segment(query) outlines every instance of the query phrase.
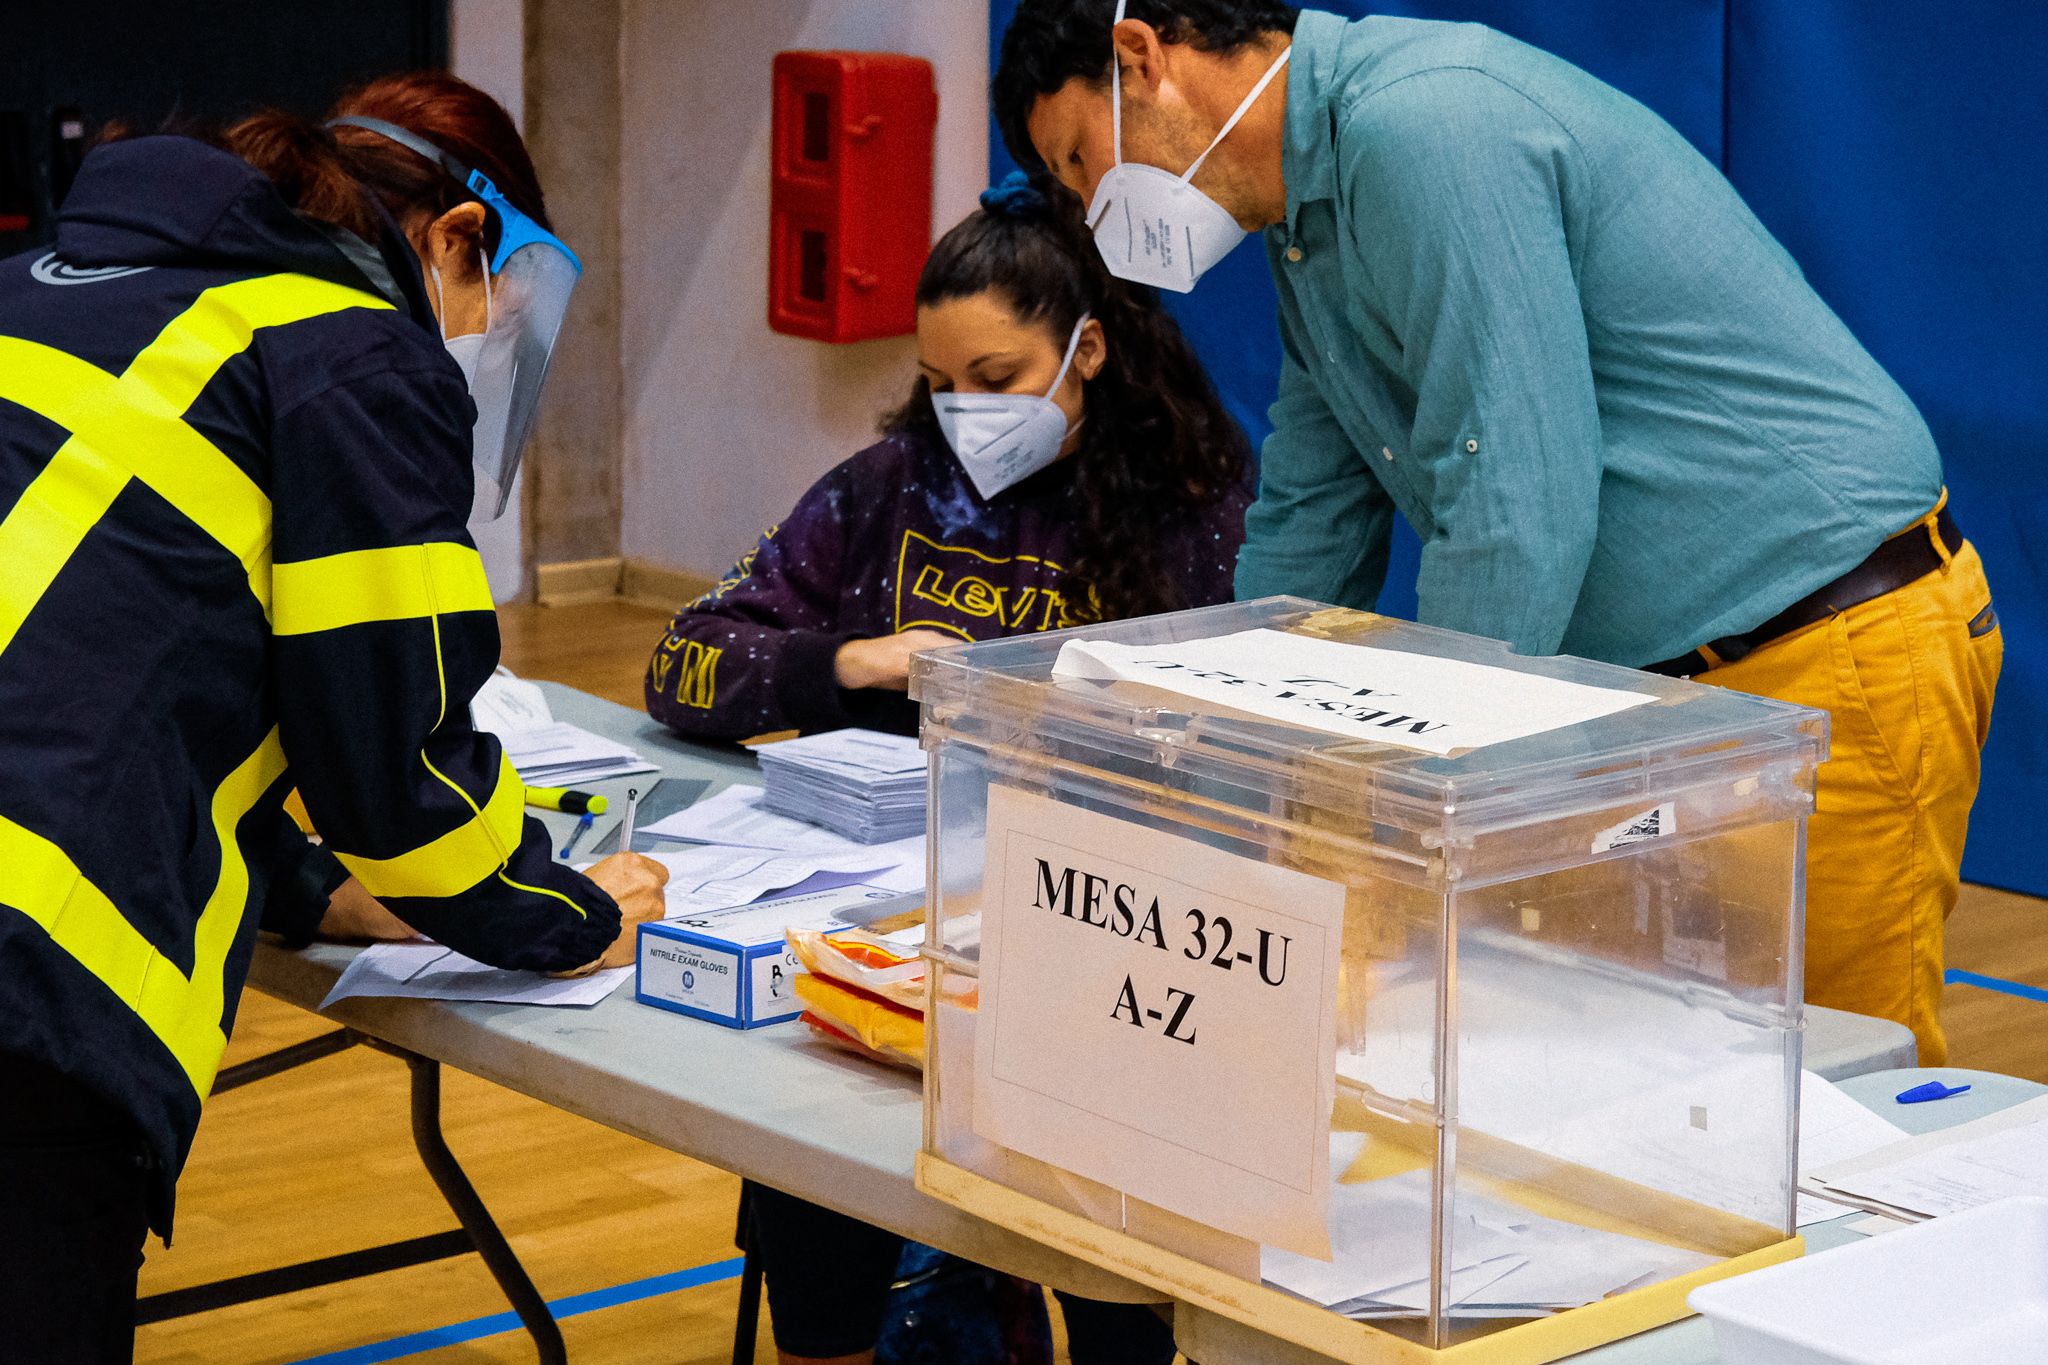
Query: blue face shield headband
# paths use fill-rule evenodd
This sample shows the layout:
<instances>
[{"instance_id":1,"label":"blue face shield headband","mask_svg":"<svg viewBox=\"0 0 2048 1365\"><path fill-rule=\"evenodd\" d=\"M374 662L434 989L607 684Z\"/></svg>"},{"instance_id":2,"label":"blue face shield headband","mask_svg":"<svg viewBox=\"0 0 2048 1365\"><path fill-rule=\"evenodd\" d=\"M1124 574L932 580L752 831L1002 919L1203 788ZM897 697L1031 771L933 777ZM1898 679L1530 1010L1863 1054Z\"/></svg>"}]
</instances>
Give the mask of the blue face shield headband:
<instances>
[{"instance_id":1,"label":"blue face shield headband","mask_svg":"<svg viewBox=\"0 0 2048 1365\"><path fill-rule=\"evenodd\" d=\"M489 259L487 323L469 384L479 412L473 438L478 511L493 518L504 511L535 416L552 351L582 266L568 246L511 203L487 176L469 167L431 141L386 120L346 115L327 125L359 127L391 140L437 165L485 206L497 229L497 244Z\"/></svg>"}]
</instances>

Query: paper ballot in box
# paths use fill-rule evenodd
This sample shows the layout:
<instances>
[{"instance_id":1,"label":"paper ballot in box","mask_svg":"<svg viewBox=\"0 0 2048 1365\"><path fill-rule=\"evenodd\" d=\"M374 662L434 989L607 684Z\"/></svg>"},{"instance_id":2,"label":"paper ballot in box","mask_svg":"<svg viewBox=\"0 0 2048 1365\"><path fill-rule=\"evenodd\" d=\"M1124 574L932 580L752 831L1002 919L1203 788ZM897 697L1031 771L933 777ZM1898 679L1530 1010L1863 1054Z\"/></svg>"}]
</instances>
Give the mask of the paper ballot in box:
<instances>
[{"instance_id":1,"label":"paper ballot in box","mask_svg":"<svg viewBox=\"0 0 2048 1365\"><path fill-rule=\"evenodd\" d=\"M932 772L925 1190L1161 1290L1338 1360L1547 1360L1678 1317L1694 1284L1793 1255L1804 838L1827 722L1820 712L1578 660L1521 658L1497 643L1291 599L1274 599L947 650L912 665Z\"/></svg>"}]
</instances>

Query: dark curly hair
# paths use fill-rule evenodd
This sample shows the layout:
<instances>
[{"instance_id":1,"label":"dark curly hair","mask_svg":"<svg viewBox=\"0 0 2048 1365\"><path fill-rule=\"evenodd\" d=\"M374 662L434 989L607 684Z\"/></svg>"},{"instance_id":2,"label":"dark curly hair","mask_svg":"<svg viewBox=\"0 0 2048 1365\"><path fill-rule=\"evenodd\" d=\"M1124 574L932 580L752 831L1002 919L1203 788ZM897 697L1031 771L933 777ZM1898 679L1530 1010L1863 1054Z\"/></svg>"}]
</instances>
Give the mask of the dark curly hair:
<instances>
[{"instance_id":1,"label":"dark curly hair","mask_svg":"<svg viewBox=\"0 0 2048 1365\"><path fill-rule=\"evenodd\" d=\"M1076 553L1068 569L1090 592L1092 613L1107 621L1185 608L1185 587L1161 565L1159 546L1209 505L1247 483L1251 452L1247 438L1223 407L1189 344L1151 290L1115 279L1103 266L1074 197L1043 176L1024 187L1021 175L983 196L984 206L945 234L932 249L916 289L919 307L995 290L1020 320L1042 326L1062 349L1084 312L1101 323L1107 342L1106 362L1085 388L1085 417L1074 461ZM945 446L922 375L906 403L883 419L885 434L911 433Z\"/></svg>"},{"instance_id":2,"label":"dark curly hair","mask_svg":"<svg viewBox=\"0 0 2048 1365\"><path fill-rule=\"evenodd\" d=\"M990 89L994 115L1011 157L1029 172L1046 169L1032 142L1026 125L1038 98L1055 93L1076 77L1096 86L1107 81L1112 57L1110 36L1117 0L1021 0L1001 44L999 64ZM1228 55L1272 32L1292 34L1299 11L1280 0L1127 0L1125 17L1152 24L1166 43L1188 43L1203 51Z\"/></svg>"}]
</instances>

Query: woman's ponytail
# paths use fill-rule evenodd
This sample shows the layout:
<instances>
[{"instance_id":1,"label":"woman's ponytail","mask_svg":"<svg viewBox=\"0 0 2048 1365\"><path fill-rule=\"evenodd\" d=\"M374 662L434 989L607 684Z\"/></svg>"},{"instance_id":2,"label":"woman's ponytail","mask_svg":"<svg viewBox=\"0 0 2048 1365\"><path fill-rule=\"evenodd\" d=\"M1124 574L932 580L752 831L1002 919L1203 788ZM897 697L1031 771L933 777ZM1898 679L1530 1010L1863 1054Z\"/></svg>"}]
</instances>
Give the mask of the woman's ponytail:
<instances>
[{"instance_id":1,"label":"woman's ponytail","mask_svg":"<svg viewBox=\"0 0 2048 1365\"><path fill-rule=\"evenodd\" d=\"M219 138L220 145L256 168L271 181L285 202L304 215L334 225L371 241L377 234L377 215L363 183L349 164L331 131L294 114L273 108L245 118L228 127Z\"/></svg>"}]
</instances>

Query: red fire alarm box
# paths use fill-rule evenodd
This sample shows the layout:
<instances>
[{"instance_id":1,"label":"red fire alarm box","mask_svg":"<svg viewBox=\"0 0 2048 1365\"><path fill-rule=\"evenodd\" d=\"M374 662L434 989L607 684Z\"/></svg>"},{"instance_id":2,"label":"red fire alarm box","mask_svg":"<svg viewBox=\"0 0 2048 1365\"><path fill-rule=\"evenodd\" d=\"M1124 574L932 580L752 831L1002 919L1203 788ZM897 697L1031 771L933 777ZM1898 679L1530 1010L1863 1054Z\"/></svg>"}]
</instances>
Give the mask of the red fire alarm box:
<instances>
[{"instance_id":1,"label":"red fire alarm box","mask_svg":"<svg viewBox=\"0 0 2048 1365\"><path fill-rule=\"evenodd\" d=\"M774 331L830 342L850 342L911 333L915 326L914 286L931 242L932 162L938 100L931 64L921 59L887 53L796 51L774 57L768 323Z\"/></svg>"}]
</instances>

